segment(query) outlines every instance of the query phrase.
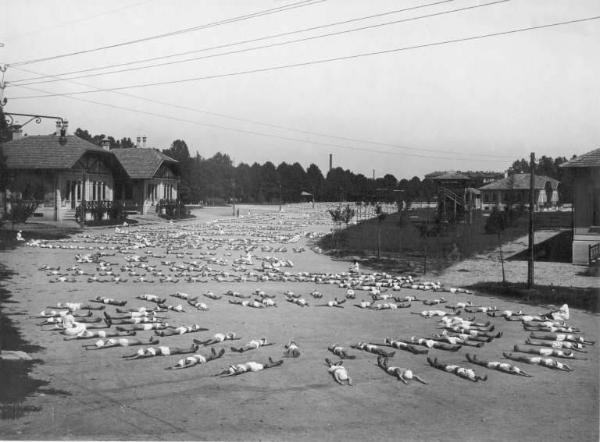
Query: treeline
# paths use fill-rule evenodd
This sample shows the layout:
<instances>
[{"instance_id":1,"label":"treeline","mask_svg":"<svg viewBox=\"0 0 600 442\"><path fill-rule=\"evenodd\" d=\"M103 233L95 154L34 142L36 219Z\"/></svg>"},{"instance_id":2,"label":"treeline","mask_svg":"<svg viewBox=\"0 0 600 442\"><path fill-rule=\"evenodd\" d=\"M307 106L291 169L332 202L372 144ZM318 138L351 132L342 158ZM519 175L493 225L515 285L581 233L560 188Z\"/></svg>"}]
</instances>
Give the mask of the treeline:
<instances>
[{"instance_id":1,"label":"treeline","mask_svg":"<svg viewBox=\"0 0 600 442\"><path fill-rule=\"evenodd\" d=\"M341 168L334 168L325 175L317 165L312 164L305 170L298 162L291 164L284 162L276 166L272 162L248 164L242 163L235 165L227 154L218 153L208 159L198 155L191 157L187 144L182 140L175 140L170 147L162 152L180 162L181 171L180 196L187 202L221 202L235 200L239 202L254 203L298 202L311 200L320 201L363 201L367 202L382 201L392 202L402 198L410 200L432 199L434 194L433 182L424 183L417 176L409 180L404 179L399 181L391 174L374 180ZM405 192L393 192L400 190Z\"/></svg>"},{"instance_id":2,"label":"treeline","mask_svg":"<svg viewBox=\"0 0 600 442\"><path fill-rule=\"evenodd\" d=\"M204 158L198 154L191 156L186 141L177 139L162 152L178 161L181 169L180 196L185 203L220 203L233 201L248 203L266 203L311 201L334 201L393 202L403 200L408 202L419 201L434 201L436 197L435 183L430 179L421 179L415 176L410 179L398 179L391 173L374 180L342 168L334 168L324 174L317 165L311 163L306 170L297 162L291 164L284 162L276 166L272 162L234 165L228 154L218 153L209 158ZM536 174L546 175L561 181L561 202L571 202L571 178L559 165L568 160L564 157L554 158L543 156L536 163ZM108 139L112 148L125 148L136 147L129 137L117 140L110 136L90 134L87 130L77 129L76 135L93 143L100 145L103 139ZM514 162L508 170L509 173L529 173L529 163L524 158Z\"/></svg>"}]
</instances>

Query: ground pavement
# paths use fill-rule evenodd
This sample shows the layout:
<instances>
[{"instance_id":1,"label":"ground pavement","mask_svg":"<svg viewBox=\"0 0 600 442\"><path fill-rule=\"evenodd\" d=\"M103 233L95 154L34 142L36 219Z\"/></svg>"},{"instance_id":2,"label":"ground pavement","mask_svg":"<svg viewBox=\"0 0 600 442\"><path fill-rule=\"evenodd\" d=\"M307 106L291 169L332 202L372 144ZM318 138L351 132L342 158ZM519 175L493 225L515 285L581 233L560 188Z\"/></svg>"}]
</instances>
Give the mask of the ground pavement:
<instances>
[{"instance_id":1,"label":"ground pavement","mask_svg":"<svg viewBox=\"0 0 600 442\"><path fill-rule=\"evenodd\" d=\"M332 260L311 249L310 239L331 228L323 208L307 205L276 210L241 207L241 218L211 216L208 209L196 221L125 228L117 234L113 229L93 229L66 240L25 246L0 255L0 259L17 273L5 284L16 302L5 306L5 313L27 313L13 318L28 341L45 349L34 355L44 361L33 370L32 376L50 381L49 387L69 394L36 394L25 401L42 409L19 419L0 421L1 439L181 439L374 440L598 440L598 345L586 346L585 360L559 359L575 369L569 373L519 362L514 364L534 375L530 378L509 375L467 363L465 353L477 354L481 359L502 361L502 351L510 351L528 336L520 322L488 317L485 313L465 314L490 323L504 335L480 348L464 347L457 352L429 349L430 356L488 375L487 381L475 383L428 366L424 355L397 350L390 363L411 369L428 383L402 383L376 366L376 355L348 347L358 341L382 342L386 336L397 338L428 337L440 331L438 318L427 319L413 313L436 309L451 312L443 307L461 302L536 313L545 310L476 294L424 291L422 283L408 282L399 290L366 286L340 308L316 306L348 294L339 281L349 280L347 263ZM170 305L182 305L186 312L168 311L168 322L175 326L197 323L209 331L162 338L161 345L189 347L193 338L206 339L220 332L234 332L242 338L233 346L263 337L276 344L241 354L229 351L231 341L213 346L227 350L222 359L182 370L168 370L181 356L164 356L130 361L120 357L140 347L84 351L80 340L65 342L57 331L42 331L41 319L27 318L61 301L85 302L100 295L127 301L126 307L154 306L135 297L147 293L165 297ZM282 367L224 378L214 376L234 363L282 358L285 344L293 338L301 348L300 358L285 358ZM371 299L372 290L401 297L410 296L428 300L444 297L447 303L432 307L415 300L409 308L376 311L354 307L358 302ZM231 295L215 301L201 295L209 291L222 295L229 290L251 295L256 289L275 296L277 307L258 309L230 304ZM331 344L343 345L357 358L343 362L353 380L353 386L340 386L328 372L324 359L339 360L326 349ZM586 337L598 337L598 316L572 309L569 324L580 328ZM115 264L101 276L97 263L75 262L99 252L107 254L100 259ZM197 296L209 309L202 312L172 295L178 291ZM286 290L305 297L310 307L302 307L284 300ZM317 289L324 296L318 300L309 294ZM61 268L57 271L39 270L42 265ZM136 336L146 340L152 333L145 331ZM198 353L207 354L211 347L201 347ZM85 274L64 270L74 266ZM105 311L114 314L116 308L108 305ZM154 282L136 282L141 276ZM128 282L114 282L117 276Z\"/></svg>"}]
</instances>

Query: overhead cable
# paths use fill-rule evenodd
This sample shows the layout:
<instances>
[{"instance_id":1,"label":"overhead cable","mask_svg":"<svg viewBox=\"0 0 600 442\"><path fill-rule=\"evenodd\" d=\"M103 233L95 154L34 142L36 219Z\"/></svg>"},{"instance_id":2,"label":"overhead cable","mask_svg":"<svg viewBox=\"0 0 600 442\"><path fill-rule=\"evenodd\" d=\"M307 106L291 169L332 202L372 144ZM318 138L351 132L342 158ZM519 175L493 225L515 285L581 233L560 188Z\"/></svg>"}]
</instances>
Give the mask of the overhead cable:
<instances>
[{"instance_id":1,"label":"overhead cable","mask_svg":"<svg viewBox=\"0 0 600 442\"><path fill-rule=\"evenodd\" d=\"M113 104L100 102L79 97L65 96L61 96L64 98L79 101L134 113L156 117L169 120L183 122L200 126L240 133L294 142L311 145L316 145L364 152L406 157L406 156L433 159L441 159L479 162L484 161L497 163L499 159L483 159L475 158L471 155L464 157L459 157L455 155L447 157L438 155L432 156L409 152L387 151L324 142L283 136L262 132L243 129L196 121L158 113L131 108ZM36 88L32 88L28 86L18 86L26 89L41 92L48 92Z\"/></svg>"},{"instance_id":2,"label":"overhead cable","mask_svg":"<svg viewBox=\"0 0 600 442\"><path fill-rule=\"evenodd\" d=\"M313 60L298 63L258 68L249 70L193 77L189 78L148 83L135 84L109 88L60 93L55 93L43 95L22 96L11 98L14 99L32 99L62 96L72 96L103 92L107 92L130 89L135 89L175 84L180 84L213 79L230 77L296 68L329 63L334 62L352 60L370 56L391 54L400 52L473 41L481 40L487 38L512 35L523 32L592 21L600 19L600 16L593 16L584 18L526 27L472 36L396 48L323 59Z\"/></svg>"},{"instance_id":3,"label":"overhead cable","mask_svg":"<svg viewBox=\"0 0 600 442\"><path fill-rule=\"evenodd\" d=\"M258 121L251 119L247 119L220 113L199 109L179 104L170 103L120 91L110 91L114 94L151 103L174 108L218 117L246 123L268 127L276 129L316 136L335 139L357 143L377 145L384 147L413 151L437 153L450 154L464 154L484 157L507 158L513 158L512 156L506 155L482 154L476 153L424 148L419 148L389 143L384 143L379 141L369 140L326 134L318 132L300 129ZM59 80L88 87L95 87L92 85L66 79ZM26 72L39 75L43 74L24 68L13 68Z\"/></svg>"},{"instance_id":4,"label":"overhead cable","mask_svg":"<svg viewBox=\"0 0 600 442\"><path fill-rule=\"evenodd\" d=\"M20 66L47 61L89 53L131 45L153 40L165 38L206 29L249 19L263 16L321 3L328 0L304 0L294 3L264 10L244 15L226 19L202 25L177 30L127 41L112 44L89 49L77 51L33 59L9 63L8 66Z\"/></svg>"},{"instance_id":5,"label":"overhead cable","mask_svg":"<svg viewBox=\"0 0 600 442\"><path fill-rule=\"evenodd\" d=\"M161 60L202 52L230 47L298 34L312 31L371 19L399 13L452 2L457 0L443 0L434 2L391 11L354 18L296 30L267 35L261 37L233 42L197 49L180 52L170 52L169 54L141 59L135 60L130 60L125 62L93 67L48 75L43 75L17 80L13 82L25 85L44 83L31 81L50 77L54 77L53 78L102 70ZM70 77L74 79L83 77ZM22 83L30 81L30 83Z\"/></svg>"}]
</instances>

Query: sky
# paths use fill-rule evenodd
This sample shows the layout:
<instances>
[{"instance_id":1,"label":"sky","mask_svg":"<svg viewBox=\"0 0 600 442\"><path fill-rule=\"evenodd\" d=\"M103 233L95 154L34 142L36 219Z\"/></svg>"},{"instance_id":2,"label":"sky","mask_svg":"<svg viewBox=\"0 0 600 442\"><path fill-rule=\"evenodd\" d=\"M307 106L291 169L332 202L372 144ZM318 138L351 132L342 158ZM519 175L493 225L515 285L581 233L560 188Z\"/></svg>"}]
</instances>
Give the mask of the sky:
<instances>
[{"instance_id":1,"label":"sky","mask_svg":"<svg viewBox=\"0 0 600 442\"><path fill-rule=\"evenodd\" d=\"M184 139L192 152L206 158L220 152L229 154L235 163L298 162L306 168L313 162L326 173L332 153L334 166L377 177L390 173L401 180L439 170L506 170L515 159L536 155L572 157L600 147L600 0L375 0L118 0L0 0L0 66L6 65L5 112L56 115L68 119L70 132L78 127L117 138L147 136L149 146L165 149L176 139ZM29 136L53 132L54 121L26 125ZM581 19L590 20L523 31L518 30Z\"/></svg>"}]
</instances>

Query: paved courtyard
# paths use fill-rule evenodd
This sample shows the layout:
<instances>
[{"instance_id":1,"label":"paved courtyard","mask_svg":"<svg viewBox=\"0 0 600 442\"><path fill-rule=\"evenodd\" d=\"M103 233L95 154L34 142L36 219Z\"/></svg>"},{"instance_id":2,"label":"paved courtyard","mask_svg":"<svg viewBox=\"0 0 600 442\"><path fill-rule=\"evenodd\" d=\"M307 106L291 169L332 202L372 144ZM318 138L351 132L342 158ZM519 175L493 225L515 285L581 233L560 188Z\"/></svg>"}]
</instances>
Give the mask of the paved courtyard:
<instances>
[{"instance_id":1,"label":"paved courtyard","mask_svg":"<svg viewBox=\"0 0 600 442\"><path fill-rule=\"evenodd\" d=\"M383 343L386 336L398 339L429 338L442 331L439 317L425 318L420 313L437 309L449 313L460 303L537 314L548 310L460 290L460 280L440 281L445 291L426 290L425 281L403 279L400 275L373 275L361 268L361 276L348 274L348 263L333 260L313 249L311 239L329 231L332 225L323 207L298 204L278 213L277 208L240 207L241 218L231 217L231 209L203 210L195 220L107 229L89 229L66 240L38 242L0 254L0 260L16 273L4 283L14 302L2 307L17 325L26 340L44 348L33 356L44 361L36 366L31 376L49 381L56 394L34 394L25 401L41 409L15 420L0 420L0 439L330 440L549 440L598 441L598 345L587 345L577 360L554 357L574 370L569 372L503 359L503 352L532 356L512 351L515 344L523 346L529 335L521 321L510 321L481 312L460 314L488 325L503 335L479 347L463 346L457 351L429 348L427 355L381 346L386 351L396 351L389 364L410 369L428 383L401 382L377 366L377 355L350 347L358 342ZM219 333L235 332L240 340L199 347L198 354L208 355L211 348L226 350L222 358L182 370L166 370L185 356L170 355L131 360L122 357L147 346L86 351L81 345L95 343L97 339L65 341L62 334L35 316L60 302L87 302L100 296L128 302L122 309L157 306L136 297L146 294L158 295L175 309L160 313L172 327L198 324L208 331L159 338L161 346L189 347L194 339L205 340ZM337 343L357 358L343 361L354 385L338 385L328 371L325 359L340 360L327 349ZM579 335L596 341L599 330L598 316L571 308L568 324L581 330ZM285 361L280 367L228 377L215 376L232 365L253 361L264 364L269 359ZM467 362L467 352L483 360L511 362L533 377L514 376ZM474 382L429 366L427 357L471 369L488 380ZM229 349L263 337L275 344L240 354ZM273 297L276 307L255 308L228 302L261 300L259 292ZM393 304L406 309L359 308L360 302L372 301L372 295L397 297L374 301L373 305ZM284 346L292 339L298 344L301 354L299 358L284 358ZM179 292L198 298L208 309L200 309L173 295ZM132 338L148 340L153 331L138 331ZM286 291L290 301L300 296L309 307L286 301ZM326 306L333 300L347 300L339 308ZM116 317L116 306L106 305L104 312ZM446 302L438 305L423 304L443 297ZM103 311L92 311L93 316L101 319ZM416 297L408 306L402 299ZM209 291L222 298L210 299ZM317 290L323 297L310 295Z\"/></svg>"}]
</instances>

